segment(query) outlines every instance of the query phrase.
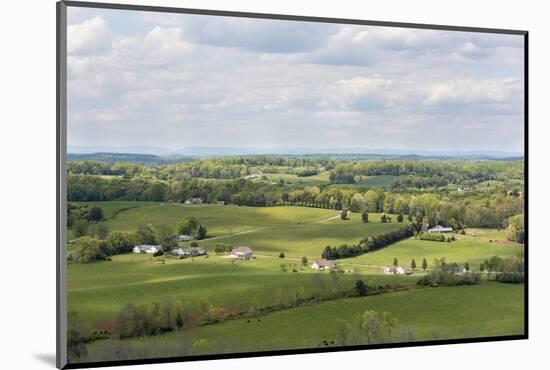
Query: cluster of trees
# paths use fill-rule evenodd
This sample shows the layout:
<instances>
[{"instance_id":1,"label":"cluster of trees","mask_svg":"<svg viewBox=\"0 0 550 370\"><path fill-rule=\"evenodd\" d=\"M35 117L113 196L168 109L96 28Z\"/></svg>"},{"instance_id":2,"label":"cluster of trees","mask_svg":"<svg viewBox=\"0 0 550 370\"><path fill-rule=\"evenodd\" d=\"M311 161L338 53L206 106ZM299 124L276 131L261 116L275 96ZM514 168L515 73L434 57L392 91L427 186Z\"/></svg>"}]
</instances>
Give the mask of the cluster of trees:
<instances>
[{"instance_id":1,"label":"cluster of trees","mask_svg":"<svg viewBox=\"0 0 550 370\"><path fill-rule=\"evenodd\" d=\"M468 285L478 284L480 280L480 275L476 273L459 274L461 269L457 263L447 263L444 257L441 259L435 259L432 271L424 276L418 281L418 285L427 286L445 286Z\"/></svg>"},{"instance_id":2,"label":"cluster of trees","mask_svg":"<svg viewBox=\"0 0 550 370\"><path fill-rule=\"evenodd\" d=\"M362 239L359 243L364 253L372 252L380 249L404 239L408 238L412 236L418 231L419 225L415 224L409 224L397 230L375 236L370 236Z\"/></svg>"},{"instance_id":3,"label":"cluster of trees","mask_svg":"<svg viewBox=\"0 0 550 370\"><path fill-rule=\"evenodd\" d=\"M299 177L305 177L317 175L319 172L320 171L316 168L306 168L304 169L297 169L293 172Z\"/></svg>"},{"instance_id":4,"label":"cluster of trees","mask_svg":"<svg viewBox=\"0 0 550 370\"><path fill-rule=\"evenodd\" d=\"M182 202L190 198L199 197L208 203L223 201L227 204L254 206L294 205L340 210L347 209L352 212L382 213L408 215L410 221L414 218L430 225L440 224L458 229L466 227L508 228L510 218L524 212L524 200L519 190L510 191L505 187L474 188L466 192L451 191L447 188L433 188L429 191L416 189L426 187L425 181L445 181L458 184L486 179L513 179L523 177L523 161L496 161L474 162L440 161L377 161L338 163L332 172L333 176L356 176L378 174L395 174L400 176L397 188L389 189L332 184L320 186L264 181L247 181L235 175L231 181L213 181L194 178L201 177L231 176L217 173L223 169L230 170L231 166L244 166L247 174L252 165L272 167L270 171L316 171L315 165L334 165L332 161L309 158L259 157L232 157L204 160L153 167L133 164L132 168L122 163L109 164L110 173L131 173L137 171L138 175L107 179L103 177L68 174L68 201L128 200L133 201L165 201ZM102 171L103 165L96 169L88 163L76 162L72 170L86 173ZM515 234L511 238L520 239L522 234L514 230ZM333 178L333 182L344 182Z\"/></svg>"},{"instance_id":5,"label":"cluster of trees","mask_svg":"<svg viewBox=\"0 0 550 370\"><path fill-rule=\"evenodd\" d=\"M455 237L454 236L448 237L441 233L434 233L420 232L416 235L416 239L422 240L433 241L444 242L448 242L455 241Z\"/></svg>"},{"instance_id":6,"label":"cluster of trees","mask_svg":"<svg viewBox=\"0 0 550 370\"><path fill-rule=\"evenodd\" d=\"M517 257L502 258L498 256L494 256L482 263L480 267L480 271L487 271L489 277L493 276L496 281L504 283L523 283L525 279L525 270L524 255L522 251Z\"/></svg>"},{"instance_id":7,"label":"cluster of trees","mask_svg":"<svg viewBox=\"0 0 550 370\"><path fill-rule=\"evenodd\" d=\"M157 240L162 237L162 226L155 231L151 225L141 225L135 233L113 232L104 238L100 239L96 237L86 236L78 238L77 241L78 246L73 256L69 254L69 259L79 263L88 263L100 260L105 260L114 255L130 253L135 245L144 244L156 244Z\"/></svg>"},{"instance_id":8,"label":"cluster of trees","mask_svg":"<svg viewBox=\"0 0 550 370\"><path fill-rule=\"evenodd\" d=\"M409 237L413 236L417 229L417 225L411 224L397 230L375 236L370 236L360 241L358 245L351 245L344 244L337 247L326 246L322 253L321 257L330 260L354 257L365 253L372 252Z\"/></svg>"},{"instance_id":9,"label":"cluster of trees","mask_svg":"<svg viewBox=\"0 0 550 370\"><path fill-rule=\"evenodd\" d=\"M349 321L341 319L338 320L337 342L341 345L349 345L372 344L395 342L403 342L414 341L416 337L413 328L401 325L398 319L391 312L385 312L381 314L371 310L368 310L363 313L356 316L353 320Z\"/></svg>"},{"instance_id":10,"label":"cluster of trees","mask_svg":"<svg viewBox=\"0 0 550 370\"><path fill-rule=\"evenodd\" d=\"M508 239L520 243L524 243L525 239L524 217L524 213L514 216L509 219L509 223L507 231L508 231Z\"/></svg>"},{"instance_id":11,"label":"cluster of trees","mask_svg":"<svg viewBox=\"0 0 550 370\"><path fill-rule=\"evenodd\" d=\"M400 188L413 188L422 189L436 187L440 187L447 186L450 181L440 176L435 176L431 177L421 176L405 175L407 176L400 176L394 180L391 186L393 189Z\"/></svg>"},{"instance_id":12,"label":"cluster of trees","mask_svg":"<svg viewBox=\"0 0 550 370\"><path fill-rule=\"evenodd\" d=\"M117 162L113 164L107 162L94 160L81 160L77 161L68 161L67 168L69 174L92 175L117 176L129 177L128 178L140 175L149 175L149 170L150 168L142 164L127 162Z\"/></svg>"},{"instance_id":13,"label":"cluster of trees","mask_svg":"<svg viewBox=\"0 0 550 370\"><path fill-rule=\"evenodd\" d=\"M330 260L345 258L353 257L364 253L362 249L359 245L355 245L349 246L348 244L344 244L337 247L326 246L322 253L322 258Z\"/></svg>"},{"instance_id":14,"label":"cluster of trees","mask_svg":"<svg viewBox=\"0 0 550 370\"><path fill-rule=\"evenodd\" d=\"M231 252L233 248L233 246L229 244L219 244L219 243L215 245L214 250L215 253L219 254L227 252Z\"/></svg>"},{"instance_id":15,"label":"cluster of trees","mask_svg":"<svg viewBox=\"0 0 550 370\"><path fill-rule=\"evenodd\" d=\"M185 305L180 301L175 301L171 299L167 299L162 303L155 302L148 305L141 305L129 304L125 305L119 313L116 320L116 332L123 338L151 335L157 335L163 332L167 332L181 329L189 319L189 311Z\"/></svg>"},{"instance_id":16,"label":"cluster of trees","mask_svg":"<svg viewBox=\"0 0 550 370\"><path fill-rule=\"evenodd\" d=\"M176 246L175 235L171 226L162 224L154 228L151 224L139 225L135 232L131 233L120 232L116 231L102 236L84 236L77 239L76 242L78 246L73 256L69 254L69 259L79 263L88 263L100 260L107 260L110 256L132 252L133 247L140 244L153 245L160 244L166 252Z\"/></svg>"},{"instance_id":17,"label":"cluster of trees","mask_svg":"<svg viewBox=\"0 0 550 370\"><path fill-rule=\"evenodd\" d=\"M337 187L297 186L293 191L291 186L241 180L226 182L216 182L196 180L177 182L168 184L154 180L138 179L105 179L89 176L68 176L68 201L128 200L135 201L175 201L180 202L193 197L201 197L205 202L224 201L231 204L254 206L266 206L286 204L335 209L349 208L351 212L386 213L409 215L423 218L426 223L447 225L459 229L464 226L475 227L507 227L509 218L523 212L524 203L521 197L499 193L485 194L474 193L460 196L435 193L412 194L391 192L381 189L371 189L364 192Z\"/></svg>"},{"instance_id":18,"label":"cluster of trees","mask_svg":"<svg viewBox=\"0 0 550 370\"><path fill-rule=\"evenodd\" d=\"M167 200L170 189L167 184L156 180L152 180L141 178L135 178L131 179L121 178L107 179L94 176L69 175L67 179L67 197L68 201L105 201L120 200L143 201L154 201L159 202Z\"/></svg>"},{"instance_id":19,"label":"cluster of trees","mask_svg":"<svg viewBox=\"0 0 550 370\"><path fill-rule=\"evenodd\" d=\"M207 229L205 225L202 225L196 217L185 217L178 222L176 227L178 235L191 235L199 240L205 239L207 236ZM175 239L172 236L171 240Z\"/></svg>"},{"instance_id":20,"label":"cluster of trees","mask_svg":"<svg viewBox=\"0 0 550 370\"><path fill-rule=\"evenodd\" d=\"M179 221L175 229L172 225L164 224L156 225L146 224L140 225L135 232L129 233L115 231L111 233L107 228L105 233L94 233L93 236L80 236L76 241L78 246L75 252L74 256L69 256L70 260L81 263L87 263L99 260L107 260L110 256L132 252L134 246L139 245L161 245L163 251L168 252L177 247L176 234L193 235L196 239L201 240L207 237L207 230L206 226L201 224L197 218L193 217L186 217ZM102 229L107 227L101 224L98 224Z\"/></svg>"},{"instance_id":21,"label":"cluster of trees","mask_svg":"<svg viewBox=\"0 0 550 370\"><path fill-rule=\"evenodd\" d=\"M104 251L99 240L93 237L85 236L79 239L79 245L73 257L69 254L69 259L73 259L77 262L82 263L88 263L93 262L99 260L104 260L107 258L107 254Z\"/></svg>"},{"instance_id":22,"label":"cluster of trees","mask_svg":"<svg viewBox=\"0 0 550 370\"><path fill-rule=\"evenodd\" d=\"M95 222L100 221L104 219L104 214L102 208L98 206L86 205L80 205L72 203L67 204L67 226L72 227L75 223L80 222Z\"/></svg>"},{"instance_id":23,"label":"cluster of trees","mask_svg":"<svg viewBox=\"0 0 550 370\"><path fill-rule=\"evenodd\" d=\"M77 238L88 235L102 239L107 237L109 233L108 227L104 223L98 222L104 220L102 207L89 205L78 205L69 203L67 207L67 227L72 229L74 238Z\"/></svg>"},{"instance_id":24,"label":"cluster of trees","mask_svg":"<svg viewBox=\"0 0 550 370\"><path fill-rule=\"evenodd\" d=\"M132 162L120 162L110 163L106 161L90 160L76 160L68 162L68 172L72 174L93 175L113 175L131 178L136 177L155 178L159 180L188 180L192 178L237 179L258 171L277 173L294 173L300 176L310 176L318 173L317 165L330 169L335 165L332 160L306 156L294 158L289 158L285 156L251 156L249 157L230 157L203 159L153 166L154 163L144 164Z\"/></svg>"},{"instance_id":25,"label":"cluster of trees","mask_svg":"<svg viewBox=\"0 0 550 370\"><path fill-rule=\"evenodd\" d=\"M500 162L492 161L462 162L447 160L379 160L377 161L364 161L353 163L337 163L330 176L331 182L338 183L355 184L360 177L380 175L407 176L434 178L439 179L433 186L443 186L436 183L446 184L450 182L459 185L471 185L488 180L504 180L512 178L520 179L524 178L523 160ZM410 180L412 184L422 180ZM404 177L403 181L407 181Z\"/></svg>"}]
</instances>

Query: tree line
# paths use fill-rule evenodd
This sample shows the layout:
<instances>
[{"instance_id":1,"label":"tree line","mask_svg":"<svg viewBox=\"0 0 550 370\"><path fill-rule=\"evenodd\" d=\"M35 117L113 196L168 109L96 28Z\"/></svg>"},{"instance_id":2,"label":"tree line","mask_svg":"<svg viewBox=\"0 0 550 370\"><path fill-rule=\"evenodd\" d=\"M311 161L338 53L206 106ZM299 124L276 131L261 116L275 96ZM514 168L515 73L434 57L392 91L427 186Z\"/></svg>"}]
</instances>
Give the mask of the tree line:
<instances>
[{"instance_id":1,"label":"tree line","mask_svg":"<svg viewBox=\"0 0 550 370\"><path fill-rule=\"evenodd\" d=\"M230 179L237 179L258 171L270 173L294 173L300 176L310 176L318 173L317 167L321 166L327 169L332 169L335 161L313 157L306 157L290 158L282 156L251 156L249 157L229 157L205 159L199 159L192 161L187 161L170 164L150 165L132 162L120 162L110 163L105 161L91 160L76 160L68 162L67 169L69 174L94 175L114 175L119 176L148 178L160 180L181 180L195 178Z\"/></svg>"},{"instance_id":2,"label":"tree line","mask_svg":"<svg viewBox=\"0 0 550 370\"><path fill-rule=\"evenodd\" d=\"M420 226L414 224L409 224L399 229L387 233L374 236L370 236L363 239L356 245L350 245L344 244L337 247L326 246L322 253L321 257L330 260L354 257L363 254L375 251L412 236L416 233Z\"/></svg>"},{"instance_id":3,"label":"tree line","mask_svg":"<svg viewBox=\"0 0 550 370\"><path fill-rule=\"evenodd\" d=\"M441 184L447 182L459 185L472 185L484 181L493 180L524 179L524 165L523 160L514 160L502 162L496 161L470 161L466 162L449 160L379 160L377 161L364 161L353 163L337 163L330 176L331 182L351 184L356 183L358 178L368 176L388 175L399 176L411 176L437 179Z\"/></svg>"}]
</instances>

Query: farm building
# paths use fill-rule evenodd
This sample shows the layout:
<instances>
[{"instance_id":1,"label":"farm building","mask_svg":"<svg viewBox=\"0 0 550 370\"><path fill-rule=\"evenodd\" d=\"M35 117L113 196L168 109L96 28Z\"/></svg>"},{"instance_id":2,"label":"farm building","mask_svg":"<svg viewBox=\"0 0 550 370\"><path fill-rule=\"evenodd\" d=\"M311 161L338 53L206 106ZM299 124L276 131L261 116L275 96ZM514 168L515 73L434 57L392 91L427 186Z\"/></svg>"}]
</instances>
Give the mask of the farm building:
<instances>
[{"instance_id":1,"label":"farm building","mask_svg":"<svg viewBox=\"0 0 550 370\"><path fill-rule=\"evenodd\" d=\"M404 274L408 275L412 274L412 270L408 268L405 268L401 266L389 266L391 267L386 267L384 270L384 274Z\"/></svg>"},{"instance_id":2,"label":"farm building","mask_svg":"<svg viewBox=\"0 0 550 370\"><path fill-rule=\"evenodd\" d=\"M258 172L244 176L244 179L251 180L261 178L261 177L263 174L263 172L262 171L258 171Z\"/></svg>"},{"instance_id":3,"label":"farm building","mask_svg":"<svg viewBox=\"0 0 550 370\"><path fill-rule=\"evenodd\" d=\"M140 253L144 253L153 254L163 249L161 247L160 245L138 245L133 248L133 253L139 254Z\"/></svg>"},{"instance_id":4,"label":"farm building","mask_svg":"<svg viewBox=\"0 0 550 370\"><path fill-rule=\"evenodd\" d=\"M175 237L176 241L181 242L191 241L195 239L194 238L192 235L178 235Z\"/></svg>"},{"instance_id":5,"label":"farm building","mask_svg":"<svg viewBox=\"0 0 550 370\"><path fill-rule=\"evenodd\" d=\"M451 227L444 227L440 225L435 226L435 227L428 230L428 233L448 233L453 232L453 228Z\"/></svg>"},{"instance_id":6,"label":"farm building","mask_svg":"<svg viewBox=\"0 0 550 370\"><path fill-rule=\"evenodd\" d=\"M185 204L201 204L203 203L203 199L199 197L192 197L194 198L187 199L185 202Z\"/></svg>"},{"instance_id":7,"label":"farm building","mask_svg":"<svg viewBox=\"0 0 550 370\"><path fill-rule=\"evenodd\" d=\"M178 248L171 251L171 254L175 256L184 258L189 257L202 256L207 254L207 252L202 248Z\"/></svg>"},{"instance_id":8,"label":"farm building","mask_svg":"<svg viewBox=\"0 0 550 370\"><path fill-rule=\"evenodd\" d=\"M253 253L250 247L246 246L239 246L239 247L232 249L230 253L230 258L247 260L253 258L254 258Z\"/></svg>"},{"instance_id":9,"label":"farm building","mask_svg":"<svg viewBox=\"0 0 550 370\"><path fill-rule=\"evenodd\" d=\"M321 259L313 262L311 266L312 269L317 270L333 269L336 268L336 262L331 260Z\"/></svg>"}]
</instances>

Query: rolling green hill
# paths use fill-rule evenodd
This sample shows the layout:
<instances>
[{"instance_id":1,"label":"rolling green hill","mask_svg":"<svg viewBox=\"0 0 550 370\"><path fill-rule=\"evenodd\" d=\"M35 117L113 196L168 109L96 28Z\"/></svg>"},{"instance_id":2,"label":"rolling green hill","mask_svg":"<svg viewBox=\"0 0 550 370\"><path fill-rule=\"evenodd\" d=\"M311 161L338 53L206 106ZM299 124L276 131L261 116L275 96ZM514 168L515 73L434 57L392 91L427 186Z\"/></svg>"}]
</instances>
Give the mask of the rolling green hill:
<instances>
[{"instance_id":1,"label":"rolling green hill","mask_svg":"<svg viewBox=\"0 0 550 370\"><path fill-rule=\"evenodd\" d=\"M254 319L240 319L145 339L116 340L98 341L89 346L89 356L93 361L111 357L114 349L123 350L128 358L140 357L144 352L156 357L213 353L259 351L290 348L295 349L325 347L342 345L339 320L350 321L367 310L373 310L379 313L390 312L404 325L412 329L414 340L467 338L523 334L524 296L523 285L507 285L492 283L487 283L477 286L468 286L412 290L367 297L346 299L281 311ZM191 345L202 339L207 343L206 351L195 353Z\"/></svg>"}]
</instances>

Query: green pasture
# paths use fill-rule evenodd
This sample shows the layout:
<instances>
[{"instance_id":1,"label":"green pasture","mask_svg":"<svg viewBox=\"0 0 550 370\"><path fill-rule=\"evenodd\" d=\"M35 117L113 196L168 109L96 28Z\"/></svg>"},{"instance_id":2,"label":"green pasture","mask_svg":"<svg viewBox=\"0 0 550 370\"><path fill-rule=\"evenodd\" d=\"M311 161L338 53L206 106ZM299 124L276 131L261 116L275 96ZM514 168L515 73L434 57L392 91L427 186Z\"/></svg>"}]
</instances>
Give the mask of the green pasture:
<instances>
[{"instance_id":1,"label":"green pasture","mask_svg":"<svg viewBox=\"0 0 550 370\"><path fill-rule=\"evenodd\" d=\"M153 337L127 340L121 341L130 347L155 349L154 354L162 356L162 349L180 347L180 355L190 355L189 345L200 339L205 340L211 352L216 353L284 349L316 348L342 345L340 325L338 320L352 321L356 316L368 310L373 310L379 313L390 312L398 319L400 324L413 328L415 341L438 339L467 338L524 334L524 286L493 283L484 283L476 286L466 286L439 288L427 288L390 293L381 295L346 299L290 309L251 319L241 319ZM106 345L113 346L113 341L106 342L98 341L88 346L92 360L99 359L106 355Z\"/></svg>"},{"instance_id":2,"label":"green pasture","mask_svg":"<svg viewBox=\"0 0 550 370\"><path fill-rule=\"evenodd\" d=\"M102 208L105 219L110 219L118 215L118 213L127 211L128 210L139 207L154 205L158 203L151 202L129 201L106 201L102 202L69 202L73 204L86 206L87 205L96 205Z\"/></svg>"},{"instance_id":3,"label":"green pasture","mask_svg":"<svg viewBox=\"0 0 550 370\"><path fill-rule=\"evenodd\" d=\"M376 176L370 176L362 177L361 181L357 184L371 187L390 187L398 176L390 175L378 175Z\"/></svg>"},{"instance_id":4,"label":"green pasture","mask_svg":"<svg viewBox=\"0 0 550 370\"><path fill-rule=\"evenodd\" d=\"M247 310L251 304L260 307L274 304L279 291L285 292L294 291L307 297L321 289L318 278L322 279L324 289L350 289L357 278L357 273L369 274L370 270L354 269L354 273L338 273L336 281L328 272L313 273L309 266L303 267L300 261L261 256L249 261L236 261L213 254L208 256L181 260L166 258L164 264L159 263L162 259L140 254L114 255L111 261L82 264L68 264L68 309L79 312L84 320L93 325L106 325L115 318L120 309L127 303L146 304L163 301L168 298L179 299L196 311L202 301L215 306L236 310ZM365 275L364 282L377 285L414 285L417 278L401 276ZM286 272L280 267L284 264Z\"/></svg>"},{"instance_id":5,"label":"green pasture","mask_svg":"<svg viewBox=\"0 0 550 370\"><path fill-rule=\"evenodd\" d=\"M246 233L203 241L199 243L211 250L216 243L230 244L234 246L243 245L250 246L255 253L276 256L283 251L287 257L299 258L306 256L311 259L320 258L323 250L327 245L336 246L346 243L350 245L355 244L367 236L383 234L404 226L404 224L371 222L366 224L360 221L359 215L353 214L350 220L343 221L338 217L332 220L301 225L270 226ZM373 215L373 220L380 217Z\"/></svg>"},{"instance_id":6,"label":"green pasture","mask_svg":"<svg viewBox=\"0 0 550 370\"><path fill-rule=\"evenodd\" d=\"M273 173L264 174L268 177L267 178L273 181L280 181L282 178L286 183L293 184L302 184L312 186L316 186L323 185L331 183L329 179L330 173L328 172L323 172L317 175L300 177L295 174Z\"/></svg>"},{"instance_id":7,"label":"green pasture","mask_svg":"<svg viewBox=\"0 0 550 370\"><path fill-rule=\"evenodd\" d=\"M465 236L453 234L458 240L451 243L432 242L408 239L372 253L337 262L345 273L339 273L336 283L328 273L314 274L308 266L302 267L300 260L302 256L307 256L310 262L319 258L326 245L337 246L344 243L355 244L364 237L389 232L405 225L397 223L380 223L380 214L370 214L368 225L362 222L359 214L352 213L349 220L341 220L337 211L313 208L285 206L279 207L248 207L209 205L194 206L168 203L110 202L94 202L103 208L107 218L105 222L112 231L135 231L140 224L176 224L182 217L195 216L208 228L211 238L198 242L209 250L209 256L182 260L166 258L164 264L160 263L163 258L132 254L113 256L112 260L86 264L71 263L68 267L68 309L78 311L86 322L98 327L109 327L122 307L128 303L147 304L173 298L182 301L196 311L204 303L232 310L247 310L250 305L260 307L274 305L278 292L297 292L309 297L320 289L318 277L326 280L327 289L350 289L358 277L373 285L415 285L418 276L390 276L381 274L381 266L390 265L395 257L406 267L414 257L419 270L424 256L432 266L434 258L446 257L448 262L469 263L475 270L480 262L494 255L505 257L519 253L521 247L496 241L505 239L504 232L495 230L468 230ZM258 258L250 261L233 261L213 252L216 244L249 245ZM276 258L282 250L287 258Z\"/></svg>"},{"instance_id":8,"label":"green pasture","mask_svg":"<svg viewBox=\"0 0 550 370\"><path fill-rule=\"evenodd\" d=\"M187 205L176 203L155 203L134 208L121 212L113 219L105 221L111 231L135 231L139 225L151 223L153 226L163 224L176 225L182 218L193 216L198 218L200 222L208 228L208 232L211 237L250 230L263 226L284 225L298 225L330 218L338 215L337 211L331 210L301 207L286 206L274 207L252 207L229 205ZM109 202L94 202L102 207Z\"/></svg>"},{"instance_id":9,"label":"green pasture","mask_svg":"<svg viewBox=\"0 0 550 370\"><path fill-rule=\"evenodd\" d=\"M364 264L382 266L391 265L395 257L400 265L410 266L411 260L415 259L418 269L420 269L423 257L427 259L429 269L433 264L434 259L445 257L446 261L461 264L468 262L473 270L477 271L484 260L496 255L503 257L516 257L522 250L522 246L497 241L506 241L506 232L493 229L468 229L466 235L449 234L453 235L457 240L453 242L442 242L419 240L412 238L407 239L380 250L353 258L339 260L344 264Z\"/></svg>"}]
</instances>

